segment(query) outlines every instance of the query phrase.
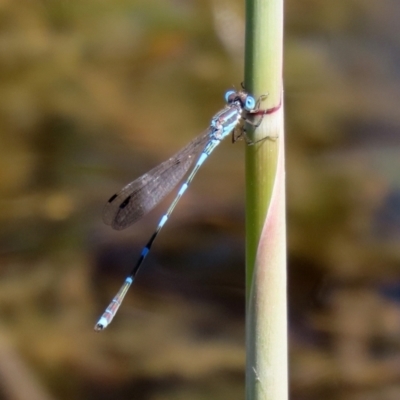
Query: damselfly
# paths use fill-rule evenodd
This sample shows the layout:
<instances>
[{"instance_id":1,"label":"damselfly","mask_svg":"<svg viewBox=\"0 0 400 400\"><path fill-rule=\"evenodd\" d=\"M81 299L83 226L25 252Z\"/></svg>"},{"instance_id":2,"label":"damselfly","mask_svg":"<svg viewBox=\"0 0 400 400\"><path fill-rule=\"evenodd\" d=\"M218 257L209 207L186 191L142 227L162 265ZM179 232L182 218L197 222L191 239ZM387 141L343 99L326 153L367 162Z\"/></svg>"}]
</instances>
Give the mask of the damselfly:
<instances>
[{"instance_id":1,"label":"damselfly","mask_svg":"<svg viewBox=\"0 0 400 400\"><path fill-rule=\"evenodd\" d=\"M243 90L239 91L230 90L225 93L226 106L212 117L209 128L172 157L127 185L118 193L111 197L104 208L103 221L117 230L124 229L140 219L151 210L166 196L170 193L184 176L198 155L197 161L191 172L179 190L175 198L167 211L162 217L155 231L143 249L138 260L118 292L95 325L95 330L100 331L106 328L112 321L137 273L148 253L155 239L203 163L223 139L231 133L234 141L235 130L244 120L256 125L251 117L258 113L261 100L266 96L261 96L257 101L249 94Z\"/></svg>"}]
</instances>

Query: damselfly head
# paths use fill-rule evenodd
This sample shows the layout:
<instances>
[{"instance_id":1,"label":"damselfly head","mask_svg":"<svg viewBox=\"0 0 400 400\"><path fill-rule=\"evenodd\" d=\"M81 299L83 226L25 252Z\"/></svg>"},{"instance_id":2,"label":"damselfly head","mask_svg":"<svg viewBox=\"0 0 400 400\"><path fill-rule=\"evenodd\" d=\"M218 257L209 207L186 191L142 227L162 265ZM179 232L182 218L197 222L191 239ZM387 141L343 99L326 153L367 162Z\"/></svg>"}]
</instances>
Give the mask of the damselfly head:
<instances>
[{"instance_id":1,"label":"damselfly head","mask_svg":"<svg viewBox=\"0 0 400 400\"><path fill-rule=\"evenodd\" d=\"M231 104L235 102L240 102L241 107L248 111L250 111L254 109L256 104L256 102L253 96L252 96L243 90L239 91L230 90L225 93L225 101L229 104Z\"/></svg>"}]
</instances>

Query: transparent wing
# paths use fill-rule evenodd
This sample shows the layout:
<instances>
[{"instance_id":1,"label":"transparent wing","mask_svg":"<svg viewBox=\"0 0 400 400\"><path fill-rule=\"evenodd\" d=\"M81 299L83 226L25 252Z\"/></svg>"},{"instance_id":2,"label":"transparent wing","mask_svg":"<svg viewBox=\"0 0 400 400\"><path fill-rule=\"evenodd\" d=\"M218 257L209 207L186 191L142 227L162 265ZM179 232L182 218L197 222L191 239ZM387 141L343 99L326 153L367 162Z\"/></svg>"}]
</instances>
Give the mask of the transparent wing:
<instances>
[{"instance_id":1,"label":"transparent wing","mask_svg":"<svg viewBox=\"0 0 400 400\"><path fill-rule=\"evenodd\" d=\"M124 229L137 221L150 211L163 199L171 192L182 179L200 152L209 140L210 133L210 129L207 130L192 140L189 144L167 160L127 185L118 193L113 195L106 204L103 211L103 221L117 230Z\"/></svg>"}]
</instances>

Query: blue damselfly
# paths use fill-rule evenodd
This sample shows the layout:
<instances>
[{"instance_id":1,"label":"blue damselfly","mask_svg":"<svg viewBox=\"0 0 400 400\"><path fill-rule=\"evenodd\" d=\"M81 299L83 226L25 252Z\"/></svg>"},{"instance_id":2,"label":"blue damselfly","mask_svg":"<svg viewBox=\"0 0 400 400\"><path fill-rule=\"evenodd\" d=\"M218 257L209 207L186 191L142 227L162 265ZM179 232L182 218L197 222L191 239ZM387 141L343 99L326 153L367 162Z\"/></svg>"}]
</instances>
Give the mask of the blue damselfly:
<instances>
[{"instance_id":1,"label":"blue damselfly","mask_svg":"<svg viewBox=\"0 0 400 400\"><path fill-rule=\"evenodd\" d=\"M118 230L124 229L140 219L152 209L173 190L189 169L197 157L197 161L188 177L179 190L175 198L167 211L162 217L156 229L143 249L136 264L115 296L100 318L95 326L96 332L104 329L110 324L144 260L149 252L153 242L173 211L178 202L190 184L198 170L211 153L225 137L232 133L233 142L236 128L240 129L238 137L243 135L241 123L247 121L257 126L251 117L258 113L261 100L266 96L261 96L257 101L249 94L243 90L238 91L230 90L225 93L226 106L212 117L209 128L172 157L127 185L118 193L111 197L104 208L103 219L105 223Z\"/></svg>"}]
</instances>

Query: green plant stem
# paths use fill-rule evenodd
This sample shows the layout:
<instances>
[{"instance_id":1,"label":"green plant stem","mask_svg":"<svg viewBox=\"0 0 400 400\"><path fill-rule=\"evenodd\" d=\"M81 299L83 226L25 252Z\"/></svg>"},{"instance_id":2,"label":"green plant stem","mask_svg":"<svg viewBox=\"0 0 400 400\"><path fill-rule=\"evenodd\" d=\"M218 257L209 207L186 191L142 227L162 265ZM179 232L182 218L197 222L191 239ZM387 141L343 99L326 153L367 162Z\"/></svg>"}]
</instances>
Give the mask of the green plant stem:
<instances>
[{"instance_id":1,"label":"green plant stem","mask_svg":"<svg viewBox=\"0 0 400 400\"><path fill-rule=\"evenodd\" d=\"M245 88L256 97L268 93L267 99L262 103L262 108L271 111L263 117L261 126L253 133L252 140L257 144L247 147L246 154L246 281L247 299L246 332L247 360L246 375L246 400L262 399L275 400L287 400L287 322L285 196L283 103L282 93L283 23L283 0L246 0L246 39Z\"/></svg>"}]
</instances>

